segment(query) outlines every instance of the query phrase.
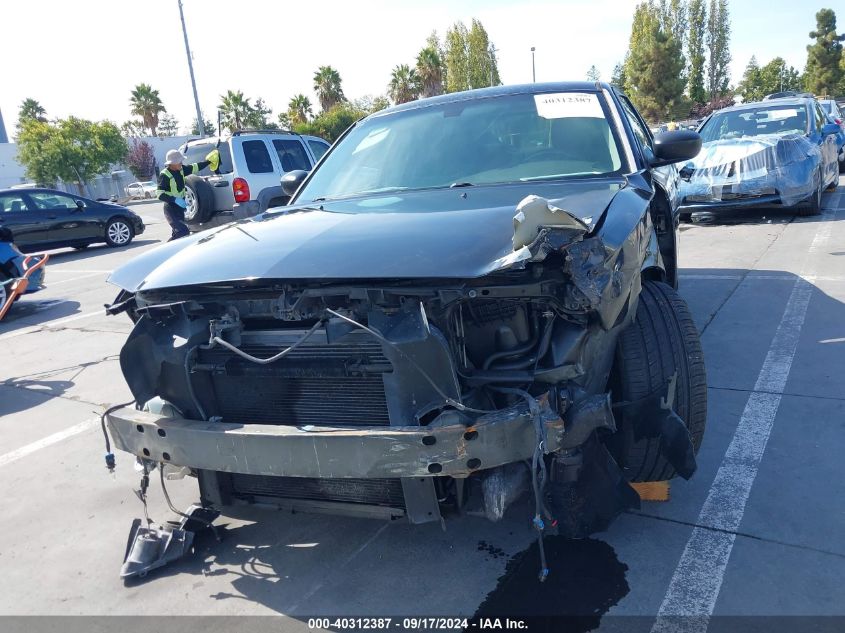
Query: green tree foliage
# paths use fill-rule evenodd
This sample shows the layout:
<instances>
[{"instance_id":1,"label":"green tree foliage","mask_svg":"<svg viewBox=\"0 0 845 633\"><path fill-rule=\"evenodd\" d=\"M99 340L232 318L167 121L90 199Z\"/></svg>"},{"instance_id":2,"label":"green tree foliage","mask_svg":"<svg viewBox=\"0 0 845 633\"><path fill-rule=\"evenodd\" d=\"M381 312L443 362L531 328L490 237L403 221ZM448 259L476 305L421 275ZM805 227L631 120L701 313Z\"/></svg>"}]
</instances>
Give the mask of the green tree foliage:
<instances>
[{"instance_id":1,"label":"green tree foliage","mask_svg":"<svg viewBox=\"0 0 845 633\"><path fill-rule=\"evenodd\" d=\"M707 23L707 9L705 0L690 0L688 7L688 17L689 29L687 37L688 77L687 92L691 100L695 103L704 103L707 98L705 87L705 65L706 61L705 48L705 42Z\"/></svg>"},{"instance_id":2,"label":"green tree foliage","mask_svg":"<svg viewBox=\"0 0 845 633\"><path fill-rule=\"evenodd\" d=\"M445 38L446 93L457 92L469 89L469 77L467 44L468 32L465 25L461 22L457 22L447 30Z\"/></svg>"},{"instance_id":3,"label":"green tree foliage","mask_svg":"<svg viewBox=\"0 0 845 633\"><path fill-rule=\"evenodd\" d=\"M303 94L296 94L289 102L287 112L287 124L290 126L306 123L313 114L310 99Z\"/></svg>"},{"instance_id":4,"label":"green tree foliage","mask_svg":"<svg viewBox=\"0 0 845 633\"><path fill-rule=\"evenodd\" d=\"M327 111L321 112L310 122L293 126L294 131L300 134L307 134L319 136L331 142L335 140L351 125L368 114L356 108L351 104L344 101L333 106Z\"/></svg>"},{"instance_id":5,"label":"green tree foliage","mask_svg":"<svg viewBox=\"0 0 845 633\"><path fill-rule=\"evenodd\" d=\"M435 29L426 40L425 48L431 48L435 50L440 61L442 90L446 88L447 82L446 53L445 49Z\"/></svg>"},{"instance_id":6,"label":"green tree foliage","mask_svg":"<svg viewBox=\"0 0 845 633\"><path fill-rule=\"evenodd\" d=\"M161 137L170 137L178 135L178 120L173 115L167 114L163 114L160 119L158 129L158 135Z\"/></svg>"},{"instance_id":7,"label":"green tree foliage","mask_svg":"<svg viewBox=\"0 0 845 633\"><path fill-rule=\"evenodd\" d=\"M249 99L246 99L248 110L243 122L246 128L255 129L277 129L278 125L271 120L272 114L272 109L268 107L263 99L260 97L255 100L254 105L250 103Z\"/></svg>"},{"instance_id":8,"label":"green tree foliage","mask_svg":"<svg viewBox=\"0 0 845 633\"><path fill-rule=\"evenodd\" d=\"M591 65L586 74L586 77L588 81L596 82L601 80L601 73L595 65Z\"/></svg>"},{"instance_id":9,"label":"green tree foliage","mask_svg":"<svg viewBox=\"0 0 845 633\"><path fill-rule=\"evenodd\" d=\"M388 94L390 98L394 103L399 104L408 102L417 98L419 91L419 83L416 71L405 64L394 67L392 71L391 79L388 85Z\"/></svg>"},{"instance_id":10,"label":"green tree foliage","mask_svg":"<svg viewBox=\"0 0 845 633\"><path fill-rule=\"evenodd\" d=\"M625 62L620 62L615 65L613 71L610 82L611 84L616 86L623 90L626 90L627 77L625 71Z\"/></svg>"},{"instance_id":11,"label":"green tree foliage","mask_svg":"<svg viewBox=\"0 0 845 633\"><path fill-rule=\"evenodd\" d=\"M419 81L420 91L420 96L425 97L429 97L438 95L443 93L444 66L443 59L435 46L428 45L419 52L416 62L416 73Z\"/></svg>"},{"instance_id":12,"label":"green tree foliage","mask_svg":"<svg viewBox=\"0 0 845 633\"><path fill-rule=\"evenodd\" d=\"M376 96L370 95L366 95L354 100L350 104L353 110L357 110L366 114L370 114L384 109L390 106L390 102L387 96L381 95Z\"/></svg>"},{"instance_id":13,"label":"green tree foliage","mask_svg":"<svg viewBox=\"0 0 845 633\"><path fill-rule=\"evenodd\" d=\"M684 63L679 43L671 33L663 29L659 9L653 1L639 3L635 11L626 69L626 91L644 116L651 120L658 120L675 112L676 108L682 101L684 82L682 75Z\"/></svg>"},{"instance_id":14,"label":"green tree foliage","mask_svg":"<svg viewBox=\"0 0 845 633\"><path fill-rule=\"evenodd\" d=\"M843 47L842 42L845 38L845 34L838 35L836 31L836 16L834 11L830 9L822 9L816 15L817 28L808 35L816 41L807 47L808 55L804 80L805 89L819 96L835 95L840 87L843 79Z\"/></svg>"},{"instance_id":15,"label":"green tree foliage","mask_svg":"<svg viewBox=\"0 0 845 633\"><path fill-rule=\"evenodd\" d=\"M709 13L707 22L706 43L709 54L707 72L707 89L709 99L713 100L727 92L730 80L730 72L729 65L731 61L730 42L731 26L728 5L728 0L710 0Z\"/></svg>"},{"instance_id":16,"label":"green tree foliage","mask_svg":"<svg viewBox=\"0 0 845 633\"><path fill-rule=\"evenodd\" d=\"M26 98L21 104L18 114L18 128L20 128L25 120L36 120L46 122L46 111L43 107L37 100L30 98Z\"/></svg>"},{"instance_id":17,"label":"green tree foliage","mask_svg":"<svg viewBox=\"0 0 845 633\"><path fill-rule=\"evenodd\" d=\"M760 100L766 93L762 92L761 81L761 69L755 55L753 55L746 66L742 79L737 87L737 93L742 96L743 102L751 102Z\"/></svg>"},{"instance_id":18,"label":"green tree foliage","mask_svg":"<svg viewBox=\"0 0 845 633\"><path fill-rule=\"evenodd\" d=\"M226 94L221 96L221 101L218 107L221 114L222 121L222 125L231 132L244 128L252 109L249 99L244 97L243 91L236 91L228 90Z\"/></svg>"},{"instance_id":19,"label":"green tree foliage","mask_svg":"<svg viewBox=\"0 0 845 633\"><path fill-rule=\"evenodd\" d=\"M480 21L473 18L467 37L467 60L469 84L471 88L478 88L497 85L501 83L497 67L497 63L488 34Z\"/></svg>"},{"instance_id":20,"label":"green tree foliage","mask_svg":"<svg viewBox=\"0 0 845 633\"><path fill-rule=\"evenodd\" d=\"M29 178L42 185L54 184L58 180L77 183L80 194L84 193L84 183L101 174L107 173L113 165L122 162L127 155L128 147L117 126L109 122L94 122L71 117L51 124L33 119L24 121L18 140L18 161L24 165Z\"/></svg>"},{"instance_id":21,"label":"green tree foliage","mask_svg":"<svg viewBox=\"0 0 845 633\"><path fill-rule=\"evenodd\" d=\"M315 73L313 78L314 84L313 88L317 95L320 102L321 108L325 113L336 105L346 100L342 89L342 80L337 70L330 66L321 66Z\"/></svg>"},{"instance_id":22,"label":"green tree foliage","mask_svg":"<svg viewBox=\"0 0 845 633\"><path fill-rule=\"evenodd\" d=\"M787 65L784 59L780 57L775 58L761 68L753 55L746 68L741 82L737 87L737 91L742 97L744 102L758 101L768 94L789 90L801 90L801 77L796 69Z\"/></svg>"},{"instance_id":23,"label":"green tree foliage","mask_svg":"<svg viewBox=\"0 0 845 633\"><path fill-rule=\"evenodd\" d=\"M683 51L687 42L689 23L689 8L684 0L660 0L660 7L661 21L663 26L666 31L671 33L680 44Z\"/></svg>"},{"instance_id":24,"label":"green tree foliage","mask_svg":"<svg viewBox=\"0 0 845 633\"><path fill-rule=\"evenodd\" d=\"M132 120L128 120L123 123L120 128L122 134L126 137L141 137L146 135L146 128L141 120L134 119Z\"/></svg>"},{"instance_id":25,"label":"green tree foliage","mask_svg":"<svg viewBox=\"0 0 845 633\"><path fill-rule=\"evenodd\" d=\"M203 125L204 129L203 131L205 135L213 135L217 133L217 125L206 119L204 119ZM196 117L192 120L191 135L199 135L200 133Z\"/></svg>"},{"instance_id":26,"label":"green tree foliage","mask_svg":"<svg viewBox=\"0 0 845 633\"><path fill-rule=\"evenodd\" d=\"M132 115L141 117L144 125L150 132L152 136L156 136L159 123L159 116L166 111L166 110L160 98L158 90L154 90L149 84L142 83L135 86L131 93L130 103Z\"/></svg>"}]
</instances>

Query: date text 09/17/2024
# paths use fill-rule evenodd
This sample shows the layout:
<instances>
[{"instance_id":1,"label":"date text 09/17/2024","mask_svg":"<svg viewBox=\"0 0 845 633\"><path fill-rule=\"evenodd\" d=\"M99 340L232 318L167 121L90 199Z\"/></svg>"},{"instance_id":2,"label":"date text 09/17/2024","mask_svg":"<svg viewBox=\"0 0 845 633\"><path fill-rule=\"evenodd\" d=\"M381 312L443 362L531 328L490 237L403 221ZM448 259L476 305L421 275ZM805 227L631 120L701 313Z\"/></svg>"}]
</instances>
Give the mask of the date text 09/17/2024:
<instances>
[{"instance_id":1,"label":"date text 09/17/2024","mask_svg":"<svg viewBox=\"0 0 845 633\"><path fill-rule=\"evenodd\" d=\"M378 630L393 630L408 631L453 629L457 631L472 630L524 630L528 628L528 623L520 619L491 617L472 620L465 618L431 617L407 617L402 619L385 617L339 617L335 618L310 618L307 624L309 630L341 630L346 629L359 630L363 629Z\"/></svg>"}]
</instances>

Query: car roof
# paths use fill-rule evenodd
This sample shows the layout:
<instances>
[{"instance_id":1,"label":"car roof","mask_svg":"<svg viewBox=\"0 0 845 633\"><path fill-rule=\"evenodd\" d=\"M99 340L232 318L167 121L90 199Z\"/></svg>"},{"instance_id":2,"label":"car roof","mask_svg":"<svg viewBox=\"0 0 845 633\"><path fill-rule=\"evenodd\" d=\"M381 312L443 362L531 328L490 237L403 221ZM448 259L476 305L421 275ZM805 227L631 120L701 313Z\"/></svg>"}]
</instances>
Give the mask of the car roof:
<instances>
[{"instance_id":1,"label":"car roof","mask_svg":"<svg viewBox=\"0 0 845 633\"><path fill-rule=\"evenodd\" d=\"M805 106L816 99L810 97L785 97L734 105L713 112L714 115L721 113L746 110L757 108L768 108L778 106Z\"/></svg>"},{"instance_id":2,"label":"car roof","mask_svg":"<svg viewBox=\"0 0 845 633\"><path fill-rule=\"evenodd\" d=\"M567 92L576 91L597 93L604 89L609 89L609 85L602 82L580 81L570 81L566 82L552 82L521 84L491 87L444 94L438 96L420 99L386 108L369 116L376 117L386 114L416 109L441 104L452 103L494 97L524 94L538 94L554 92Z\"/></svg>"},{"instance_id":3,"label":"car roof","mask_svg":"<svg viewBox=\"0 0 845 633\"><path fill-rule=\"evenodd\" d=\"M67 192L48 188L38 187L29 187L25 188L12 189L10 188L0 189L0 195L8 193L30 193L34 192L49 193L64 195L70 195L78 197L83 197Z\"/></svg>"}]
</instances>

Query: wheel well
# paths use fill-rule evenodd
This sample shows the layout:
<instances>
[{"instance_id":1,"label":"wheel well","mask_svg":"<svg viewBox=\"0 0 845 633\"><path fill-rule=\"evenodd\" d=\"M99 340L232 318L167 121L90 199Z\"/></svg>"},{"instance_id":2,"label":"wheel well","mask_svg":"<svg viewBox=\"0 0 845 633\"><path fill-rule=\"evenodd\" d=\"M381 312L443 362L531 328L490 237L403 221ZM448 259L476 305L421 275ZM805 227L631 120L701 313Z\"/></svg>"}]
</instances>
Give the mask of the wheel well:
<instances>
[{"instance_id":1,"label":"wheel well","mask_svg":"<svg viewBox=\"0 0 845 633\"><path fill-rule=\"evenodd\" d=\"M667 194L660 186L655 185L655 194L650 206L650 212L652 220L658 239L658 244L665 268L665 273L662 273L662 278L648 277L649 279L666 283L675 288L677 287L677 250L675 222ZM647 271L643 271L644 279Z\"/></svg>"}]
</instances>

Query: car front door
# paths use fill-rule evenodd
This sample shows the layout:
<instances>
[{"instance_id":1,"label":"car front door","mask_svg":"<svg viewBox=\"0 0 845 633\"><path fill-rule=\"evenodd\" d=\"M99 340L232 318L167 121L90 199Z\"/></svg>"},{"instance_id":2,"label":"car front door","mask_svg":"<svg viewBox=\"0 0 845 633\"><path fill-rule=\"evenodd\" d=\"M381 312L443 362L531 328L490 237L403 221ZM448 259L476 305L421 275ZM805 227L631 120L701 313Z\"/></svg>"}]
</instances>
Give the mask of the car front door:
<instances>
[{"instance_id":1,"label":"car front door","mask_svg":"<svg viewBox=\"0 0 845 633\"><path fill-rule=\"evenodd\" d=\"M821 156L821 164L820 168L822 176L822 186L826 186L835 179L836 171L838 171L838 149L836 146L836 135L829 134L825 136L822 131L827 122L827 116L816 101L811 107L811 112L812 116L815 120L815 127L813 138L819 145Z\"/></svg>"},{"instance_id":2,"label":"car front door","mask_svg":"<svg viewBox=\"0 0 845 633\"><path fill-rule=\"evenodd\" d=\"M48 242L48 221L45 212L33 208L25 195L21 192L0 194L0 225L11 230L14 243L22 249L32 246L37 246Z\"/></svg>"},{"instance_id":3,"label":"car front door","mask_svg":"<svg viewBox=\"0 0 845 633\"><path fill-rule=\"evenodd\" d=\"M71 242L79 240L90 240L102 235L101 220L84 206L78 206L77 201L87 204L80 199L63 193L49 191L47 192L30 192L28 196L33 206L47 214L49 242Z\"/></svg>"}]
</instances>

